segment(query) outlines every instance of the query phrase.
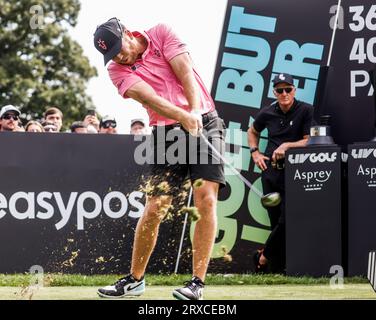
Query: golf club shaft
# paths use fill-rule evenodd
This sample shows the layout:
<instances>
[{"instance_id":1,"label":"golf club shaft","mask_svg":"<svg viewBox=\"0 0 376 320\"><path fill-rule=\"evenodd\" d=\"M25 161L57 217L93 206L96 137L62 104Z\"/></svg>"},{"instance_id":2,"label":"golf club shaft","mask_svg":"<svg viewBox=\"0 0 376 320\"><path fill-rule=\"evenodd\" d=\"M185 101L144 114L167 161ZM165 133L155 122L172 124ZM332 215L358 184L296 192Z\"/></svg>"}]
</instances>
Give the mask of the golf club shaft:
<instances>
[{"instance_id":1,"label":"golf club shaft","mask_svg":"<svg viewBox=\"0 0 376 320\"><path fill-rule=\"evenodd\" d=\"M207 145L211 148L213 153L226 165L230 168L232 172L240 178L253 192L261 198L263 195L260 191L253 186L252 183L247 180L235 167L231 165L219 151L212 145L204 135L201 131L200 136Z\"/></svg>"},{"instance_id":2,"label":"golf club shaft","mask_svg":"<svg viewBox=\"0 0 376 320\"><path fill-rule=\"evenodd\" d=\"M177 274L179 265L182 248L184 239L185 232L187 224L188 217L188 213L186 213L185 216L183 226L180 243L178 251L178 254L176 263L174 273ZM190 190L187 205L188 208L189 206L190 208L192 199L193 193L193 189L191 186Z\"/></svg>"}]
</instances>

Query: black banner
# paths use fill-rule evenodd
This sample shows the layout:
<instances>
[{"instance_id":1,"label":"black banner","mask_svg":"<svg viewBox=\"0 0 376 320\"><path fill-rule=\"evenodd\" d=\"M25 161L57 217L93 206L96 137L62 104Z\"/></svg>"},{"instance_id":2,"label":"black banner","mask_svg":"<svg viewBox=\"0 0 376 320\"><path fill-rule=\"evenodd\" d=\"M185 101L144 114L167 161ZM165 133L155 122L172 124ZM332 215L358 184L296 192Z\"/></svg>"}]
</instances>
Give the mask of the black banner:
<instances>
[{"instance_id":1,"label":"black banner","mask_svg":"<svg viewBox=\"0 0 376 320\"><path fill-rule=\"evenodd\" d=\"M376 25L376 5L374 1L358 0L343 1L339 17L339 28L335 39L326 90L326 101L322 112L332 116L331 126L334 140L343 147L343 151L347 151L346 145L355 142L366 142L372 139L375 133L375 106L373 98L374 90L369 72L374 70L376 61L376 39L375 35Z\"/></svg>"},{"instance_id":2,"label":"black banner","mask_svg":"<svg viewBox=\"0 0 376 320\"><path fill-rule=\"evenodd\" d=\"M336 146L322 146L306 148L292 149L287 152L286 173L286 266L288 275L297 276L328 276L335 273L339 270L343 276L345 271L343 267L342 254L342 231L341 224L342 220L341 201L341 157L340 148Z\"/></svg>"},{"instance_id":3,"label":"black banner","mask_svg":"<svg viewBox=\"0 0 376 320\"><path fill-rule=\"evenodd\" d=\"M375 199L376 195L376 143L371 143L365 144L358 143L349 146L348 177L349 184L348 189L349 208L348 217L348 271L350 276L361 275L365 276L367 274L368 256L369 252L376 249L376 237L375 233L376 219L375 213L376 209Z\"/></svg>"},{"instance_id":4,"label":"black banner","mask_svg":"<svg viewBox=\"0 0 376 320\"><path fill-rule=\"evenodd\" d=\"M247 131L261 107L269 104L274 101L271 81L276 73L287 72L293 75L298 89L296 98L314 104L320 72L320 66L326 63L332 31L328 20L334 15L328 11L336 1L294 1L290 0L279 2L269 0L233 1L228 3L213 85L212 93L219 111L228 126L227 135L228 151L226 155L236 168L261 191L260 170L251 162L247 140ZM270 232L270 222L266 210L261 206L259 197L249 190L242 181L235 176L231 176L230 171L227 178L228 186L221 195L219 223L219 233L223 232L223 239L217 243L217 249L221 244L230 250L235 262L239 259L247 262L252 269L251 257L252 251L264 244ZM265 130L261 135L261 151L265 150L267 133ZM236 271L245 271L240 268L235 268Z\"/></svg>"},{"instance_id":5,"label":"black banner","mask_svg":"<svg viewBox=\"0 0 376 320\"><path fill-rule=\"evenodd\" d=\"M82 273L87 274L110 273L124 273L129 272L135 227L144 210L145 196L140 187L145 181L147 166L137 165L134 159L134 150L137 145L132 136L118 135L31 134L14 133L1 133L0 144L4 148L0 160L0 273L23 273L34 265L39 265L47 272ZM149 264L148 271L156 273L174 271L182 227L182 217L177 216L162 223L158 245Z\"/></svg>"},{"instance_id":6,"label":"black banner","mask_svg":"<svg viewBox=\"0 0 376 320\"><path fill-rule=\"evenodd\" d=\"M315 106L315 119L325 114L331 115L332 134L336 143L346 150L346 145L355 141L368 141L373 137L375 126L374 102L372 96L374 92L368 72L374 69L376 60L375 55L376 5L369 1L361 0L343 1L338 13L337 28L333 38L338 5L338 1L318 1L304 0L300 1L244 0L229 0L223 28L212 91L217 108L228 126L227 137L227 157L235 167L261 190L260 170L251 162L247 140L247 131L261 107L268 105L275 100L272 91L272 79L276 73L285 72L293 75L297 89L297 98ZM216 247L225 246L235 258L233 264L239 258L250 262L250 256L253 250L262 246L269 234L270 224L266 211L259 205L259 199L236 177L229 175L227 187L221 195L219 223L219 234L223 234L222 240L218 239ZM267 131L263 131L260 140L261 152L266 146Z\"/></svg>"}]
</instances>

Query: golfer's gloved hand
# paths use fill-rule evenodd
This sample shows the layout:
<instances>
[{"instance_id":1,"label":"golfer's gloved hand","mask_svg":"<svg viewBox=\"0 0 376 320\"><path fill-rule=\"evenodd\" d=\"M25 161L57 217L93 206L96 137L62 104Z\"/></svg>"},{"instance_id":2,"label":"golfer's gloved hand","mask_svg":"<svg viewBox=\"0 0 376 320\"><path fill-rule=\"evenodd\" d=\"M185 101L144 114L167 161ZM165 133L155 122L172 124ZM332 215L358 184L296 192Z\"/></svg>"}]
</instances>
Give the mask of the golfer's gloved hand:
<instances>
[{"instance_id":1,"label":"golfer's gloved hand","mask_svg":"<svg viewBox=\"0 0 376 320\"><path fill-rule=\"evenodd\" d=\"M198 132L199 129L198 124L198 120L196 116L190 113L186 113L186 114L182 120L180 121L185 130L189 132L192 136L198 136L199 133Z\"/></svg>"},{"instance_id":2,"label":"golfer's gloved hand","mask_svg":"<svg viewBox=\"0 0 376 320\"><path fill-rule=\"evenodd\" d=\"M197 125L197 129L191 130L189 131L191 135L195 136L199 136L203 128L203 125L201 111L197 109L195 109L191 111L190 114L191 115L195 118Z\"/></svg>"}]
</instances>

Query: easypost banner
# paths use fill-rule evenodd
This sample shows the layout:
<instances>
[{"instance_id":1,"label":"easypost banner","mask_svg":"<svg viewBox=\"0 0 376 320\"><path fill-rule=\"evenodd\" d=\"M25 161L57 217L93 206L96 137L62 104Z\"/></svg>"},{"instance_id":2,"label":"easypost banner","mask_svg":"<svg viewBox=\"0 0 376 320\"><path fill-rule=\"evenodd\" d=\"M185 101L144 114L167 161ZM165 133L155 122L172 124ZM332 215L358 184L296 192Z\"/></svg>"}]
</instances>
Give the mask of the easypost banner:
<instances>
[{"instance_id":1,"label":"easypost banner","mask_svg":"<svg viewBox=\"0 0 376 320\"><path fill-rule=\"evenodd\" d=\"M24 273L32 266L39 265L47 272L82 273L87 274L110 273L120 274L129 272L135 227L144 210L145 194L140 187L145 181L147 166L135 164L134 151L137 145L132 136L118 135L37 134L13 133L1 133L0 144L3 149L0 165L0 273ZM170 272L174 270L182 226L182 217L178 217L164 222L160 229L159 242L148 267L149 272Z\"/></svg>"}]
</instances>

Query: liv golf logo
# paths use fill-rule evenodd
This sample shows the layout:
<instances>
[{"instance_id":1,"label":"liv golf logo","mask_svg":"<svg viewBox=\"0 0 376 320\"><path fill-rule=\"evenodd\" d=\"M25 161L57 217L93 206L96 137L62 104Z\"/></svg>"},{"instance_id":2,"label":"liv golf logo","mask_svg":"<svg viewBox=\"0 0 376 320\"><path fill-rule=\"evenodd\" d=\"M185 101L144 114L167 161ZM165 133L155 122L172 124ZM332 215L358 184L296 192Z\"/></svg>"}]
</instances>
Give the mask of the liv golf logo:
<instances>
[{"instance_id":1,"label":"liv golf logo","mask_svg":"<svg viewBox=\"0 0 376 320\"><path fill-rule=\"evenodd\" d=\"M332 176L332 170L310 170L296 169L294 174L293 181L301 182L305 191L321 191ZM314 168L315 164L328 163L334 163L337 159L337 152L326 152L322 153L310 153L289 155L288 160L290 164L295 165L301 165L306 164L306 168L310 167Z\"/></svg>"}]
</instances>

